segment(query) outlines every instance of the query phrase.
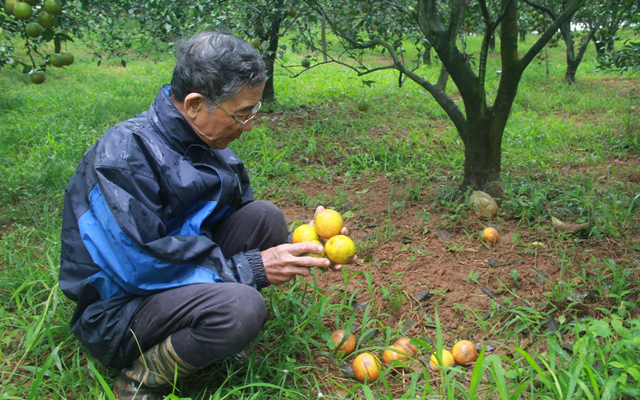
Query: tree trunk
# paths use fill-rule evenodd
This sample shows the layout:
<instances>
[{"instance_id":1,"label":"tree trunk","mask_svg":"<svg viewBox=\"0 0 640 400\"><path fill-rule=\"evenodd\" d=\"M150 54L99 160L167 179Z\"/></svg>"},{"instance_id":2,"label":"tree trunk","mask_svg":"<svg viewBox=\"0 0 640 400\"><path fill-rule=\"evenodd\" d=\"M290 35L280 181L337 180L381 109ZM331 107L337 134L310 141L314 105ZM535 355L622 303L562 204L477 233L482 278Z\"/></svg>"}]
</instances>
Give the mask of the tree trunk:
<instances>
[{"instance_id":1,"label":"tree trunk","mask_svg":"<svg viewBox=\"0 0 640 400\"><path fill-rule=\"evenodd\" d=\"M464 188L470 187L477 190L481 190L485 191L492 183L500 180L501 170L501 151L502 129L495 124L492 124L486 112L477 116L468 119L468 134L465 146L464 175L462 186Z\"/></svg>"},{"instance_id":2,"label":"tree trunk","mask_svg":"<svg viewBox=\"0 0 640 400\"><path fill-rule=\"evenodd\" d=\"M278 18L274 18L271 25L268 29L266 41L268 40L269 45L266 51L263 55L263 59L265 63L265 67L267 75L267 80L265 83L262 100L266 103L271 103L275 101L274 75L275 63L280 35L279 34L281 22L284 20L284 16L282 19Z\"/></svg>"}]
</instances>

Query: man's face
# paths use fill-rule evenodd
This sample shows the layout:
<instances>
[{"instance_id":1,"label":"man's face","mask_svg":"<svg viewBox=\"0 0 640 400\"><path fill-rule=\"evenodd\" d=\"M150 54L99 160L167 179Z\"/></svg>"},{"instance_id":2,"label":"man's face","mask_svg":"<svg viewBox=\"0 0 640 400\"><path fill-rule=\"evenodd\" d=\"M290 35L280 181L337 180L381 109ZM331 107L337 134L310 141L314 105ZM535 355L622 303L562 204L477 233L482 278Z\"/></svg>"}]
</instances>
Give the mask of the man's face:
<instances>
[{"instance_id":1,"label":"man's face","mask_svg":"<svg viewBox=\"0 0 640 400\"><path fill-rule=\"evenodd\" d=\"M253 88L246 87L242 89L236 97L220 103L220 107L216 108L214 112L209 112L206 104L203 100L190 122L193 128L200 138L209 146L215 149L224 149L228 147L229 143L239 138L243 132L251 130L253 126L253 120L244 125L242 125L229 115L224 109L234 116L237 120L244 121L251 117L253 108L259 103L265 85L260 86Z\"/></svg>"}]
</instances>

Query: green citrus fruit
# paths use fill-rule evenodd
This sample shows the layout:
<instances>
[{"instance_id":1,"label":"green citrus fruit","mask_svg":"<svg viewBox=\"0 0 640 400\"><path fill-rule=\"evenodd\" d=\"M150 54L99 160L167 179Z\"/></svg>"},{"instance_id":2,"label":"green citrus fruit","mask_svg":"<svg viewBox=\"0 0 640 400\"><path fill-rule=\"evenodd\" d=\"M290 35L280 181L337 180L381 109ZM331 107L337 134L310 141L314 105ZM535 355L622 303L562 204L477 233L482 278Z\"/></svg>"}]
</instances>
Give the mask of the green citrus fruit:
<instances>
[{"instance_id":1,"label":"green citrus fruit","mask_svg":"<svg viewBox=\"0 0 640 400\"><path fill-rule=\"evenodd\" d=\"M47 12L45 11L41 11L38 15L37 20L38 18L38 22L43 28L48 29L53 28L56 24L56 18Z\"/></svg>"},{"instance_id":2,"label":"green citrus fruit","mask_svg":"<svg viewBox=\"0 0 640 400\"><path fill-rule=\"evenodd\" d=\"M6 0L4 4L5 4L5 8L7 12L9 15L13 15L13 9L18 0Z\"/></svg>"},{"instance_id":3,"label":"green citrus fruit","mask_svg":"<svg viewBox=\"0 0 640 400\"><path fill-rule=\"evenodd\" d=\"M74 60L74 57L72 53L65 51L64 51L60 53L63 57L65 62L65 65L69 66L69 65L73 64Z\"/></svg>"},{"instance_id":4,"label":"green citrus fruit","mask_svg":"<svg viewBox=\"0 0 640 400\"><path fill-rule=\"evenodd\" d=\"M50 14L54 16L60 14L62 11L62 5L56 0L44 0L43 7L44 10Z\"/></svg>"},{"instance_id":5,"label":"green citrus fruit","mask_svg":"<svg viewBox=\"0 0 640 400\"><path fill-rule=\"evenodd\" d=\"M259 38L255 38L251 39L250 43L255 49L259 49L261 46L261 42Z\"/></svg>"},{"instance_id":6,"label":"green citrus fruit","mask_svg":"<svg viewBox=\"0 0 640 400\"><path fill-rule=\"evenodd\" d=\"M33 12L31 5L25 2L19 1L14 5L13 9L13 13L18 19L25 20L29 19L32 16Z\"/></svg>"},{"instance_id":7,"label":"green citrus fruit","mask_svg":"<svg viewBox=\"0 0 640 400\"><path fill-rule=\"evenodd\" d=\"M59 68L65 66L65 59L63 55L61 54L54 54L50 57L50 61L52 65Z\"/></svg>"},{"instance_id":8,"label":"green citrus fruit","mask_svg":"<svg viewBox=\"0 0 640 400\"><path fill-rule=\"evenodd\" d=\"M297 9L293 8L291 8L287 10L287 16L293 18L295 18L299 14Z\"/></svg>"},{"instance_id":9,"label":"green citrus fruit","mask_svg":"<svg viewBox=\"0 0 640 400\"><path fill-rule=\"evenodd\" d=\"M368 110L369 108L369 104L367 100L365 99L361 99L357 104L357 106L358 110L363 112Z\"/></svg>"},{"instance_id":10,"label":"green citrus fruit","mask_svg":"<svg viewBox=\"0 0 640 400\"><path fill-rule=\"evenodd\" d=\"M45 74L41 71L36 71L32 73L31 74L30 78L33 84L42 84L45 80Z\"/></svg>"},{"instance_id":11,"label":"green citrus fruit","mask_svg":"<svg viewBox=\"0 0 640 400\"><path fill-rule=\"evenodd\" d=\"M301 62L301 65L305 68L309 68L311 64L310 60L308 58L304 58Z\"/></svg>"},{"instance_id":12,"label":"green citrus fruit","mask_svg":"<svg viewBox=\"0 0 640 400\"><path fill-rule=\"evenodd\" d=\"M43 28L38 23L34 22L31 22L26 25L26 31L27 35L34 38L39 37L41 36L43 32Z\"/></svg>"}]
</instances>

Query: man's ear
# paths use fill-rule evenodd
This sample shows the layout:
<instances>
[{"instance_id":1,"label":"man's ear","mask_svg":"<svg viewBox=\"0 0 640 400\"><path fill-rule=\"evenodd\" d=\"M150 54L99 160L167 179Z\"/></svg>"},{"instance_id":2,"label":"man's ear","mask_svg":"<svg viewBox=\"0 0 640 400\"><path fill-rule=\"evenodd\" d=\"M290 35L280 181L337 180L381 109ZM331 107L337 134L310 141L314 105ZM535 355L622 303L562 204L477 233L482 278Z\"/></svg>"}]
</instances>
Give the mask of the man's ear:
<instances>
[{"instance_id":1,"label":"man's ear","mask_svg":"<svg viewBox=\"0 0 640 400\"><path fill-rule=\"evenodd\" d=\"M190 93L185 96L183 103L184 110L189 118L195 119L202 108L206 106L206 99L202 94L198 93Z\"/></svg>"}]
</instances>

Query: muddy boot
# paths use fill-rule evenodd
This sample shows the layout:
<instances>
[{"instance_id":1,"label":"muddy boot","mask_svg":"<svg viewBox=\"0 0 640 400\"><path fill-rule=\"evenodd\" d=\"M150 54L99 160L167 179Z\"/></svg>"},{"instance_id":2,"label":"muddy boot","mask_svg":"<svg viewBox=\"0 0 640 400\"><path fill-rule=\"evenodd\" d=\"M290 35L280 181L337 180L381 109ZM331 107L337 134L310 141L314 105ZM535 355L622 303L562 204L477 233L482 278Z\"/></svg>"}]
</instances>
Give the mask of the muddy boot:
<instances>
[{"instance_id":1,"label":"muddy boot","mask_svg":"<svg viewBox=\"0 0 640 400\"><path fill-rule=\"evenodd\" d=\"M130 367L122 370L114 385L114 393L119 400L163 400L165 389L173 383L175 377L183 378L200 369L192 366L183 361L175 352L171 343L171 336L162 342L152 347L135 360Z\"/></svg>"}]
</instances>

